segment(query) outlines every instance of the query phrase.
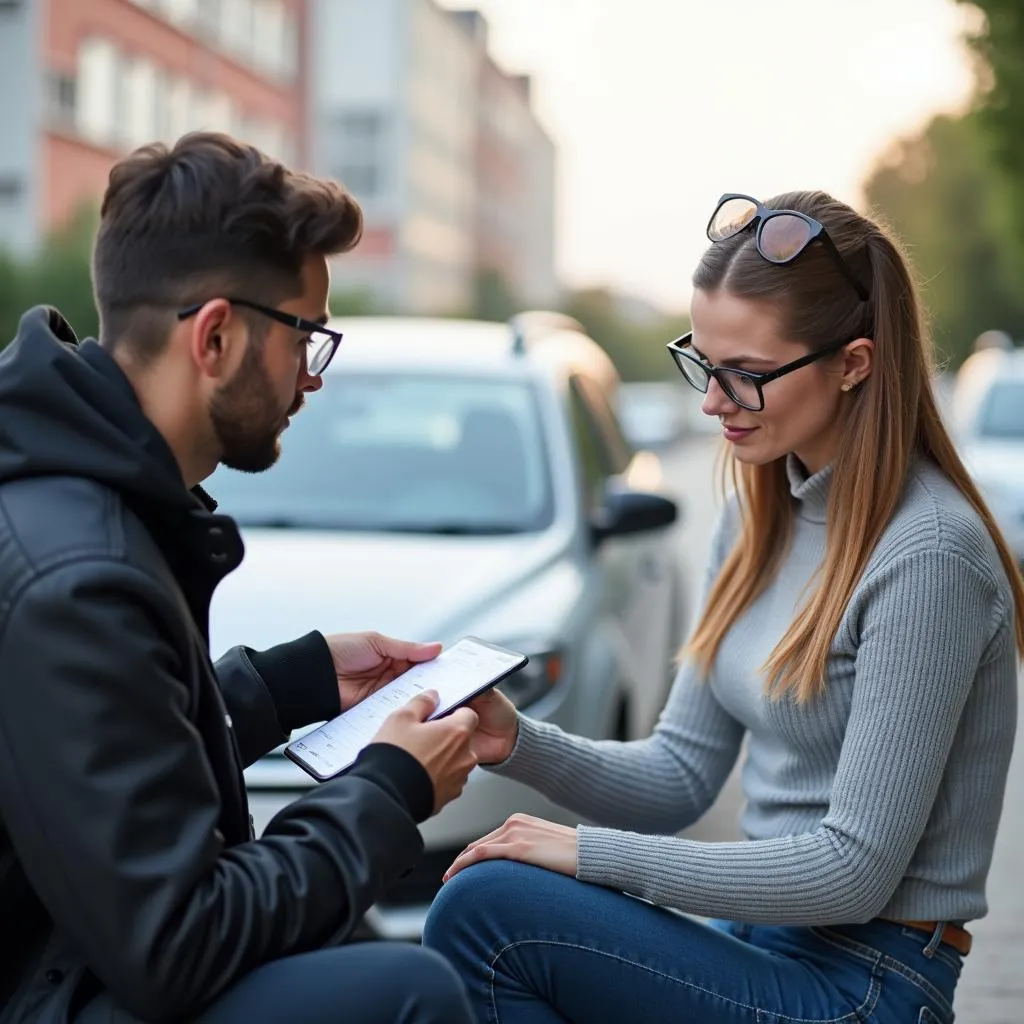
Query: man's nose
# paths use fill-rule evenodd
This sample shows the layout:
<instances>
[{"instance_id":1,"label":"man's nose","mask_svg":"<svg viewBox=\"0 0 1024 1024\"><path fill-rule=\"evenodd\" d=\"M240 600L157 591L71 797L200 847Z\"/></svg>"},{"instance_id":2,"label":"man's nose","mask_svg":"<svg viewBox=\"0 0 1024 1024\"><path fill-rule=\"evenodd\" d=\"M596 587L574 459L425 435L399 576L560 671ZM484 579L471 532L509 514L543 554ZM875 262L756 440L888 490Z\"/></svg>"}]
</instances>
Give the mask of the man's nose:
<instances>
[{"instance_id":1,"label":"man's nose","mask_svg":"<svg viewBox=\"0 0 1024 1024\"><path fill-rule=\"evenodd\" d=\"M303 359L297 384L297 390L303 393L310 394L319 391L323 386L323 380L321 375L311 375L308 371L305 359Z\"/></svg>"}]
</instances>

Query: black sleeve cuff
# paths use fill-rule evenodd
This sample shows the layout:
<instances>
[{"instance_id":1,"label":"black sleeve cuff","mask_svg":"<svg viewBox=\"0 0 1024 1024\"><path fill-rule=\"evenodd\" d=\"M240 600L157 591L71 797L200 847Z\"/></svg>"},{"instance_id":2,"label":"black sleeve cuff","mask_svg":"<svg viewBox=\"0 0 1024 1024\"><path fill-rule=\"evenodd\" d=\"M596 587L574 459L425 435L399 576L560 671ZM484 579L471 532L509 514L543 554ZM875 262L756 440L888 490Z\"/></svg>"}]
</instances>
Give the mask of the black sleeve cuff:
<instances>
[{"instance_id":1,"label":"black sleeve cuff","mask_svg":"<svg viewBox=\"0 0 1024 1024\"><path fill-rule=\"evenodd\" d=\"M426 820L433 813L434 795L433 784L427 771L414 756L398 746L386 743L371 743L361 753L349 774L357 774L369 779L392 795L408 812L417 824Z\"/></svg>"},{"instance_id":2,"label":"black sleeve cuff","mask_svg":"<svg viewBox=\"0 0 1024 1024\"><path fill-rule=\"evenodd\" d=\"M298 639L260 652L245 648L248 657L269 691L282 727L286 733L309 724L334 718L341 710L337 678L327 641L319 631L313 631Z\"/></svg>"}]
</instances>

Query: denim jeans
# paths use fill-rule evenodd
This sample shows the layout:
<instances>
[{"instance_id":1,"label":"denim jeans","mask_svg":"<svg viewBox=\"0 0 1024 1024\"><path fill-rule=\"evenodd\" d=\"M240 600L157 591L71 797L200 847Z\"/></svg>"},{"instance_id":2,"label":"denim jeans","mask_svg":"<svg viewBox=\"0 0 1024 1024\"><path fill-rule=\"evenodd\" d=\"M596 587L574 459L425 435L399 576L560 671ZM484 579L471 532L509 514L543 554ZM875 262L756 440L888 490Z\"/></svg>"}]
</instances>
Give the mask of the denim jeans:
<instances>
[{"instance_id":1,"label":"denim jeans","mask_svg":"<svg viewBox=\"0 0 1024 1024\"><path fill-rule=\"evenodd\" d=\"M364 943L325 948L276 960L253 969L196 1018L192 1024L257 1024L293 1021L302 1024L473 1024L462 986L448 964L436 954L413 945L392 943ZM110 994L99 995L72 1019L75 1024L143 1024L138 1018L119 1007Z\"/></svg>"},{"instance_id":2,"label":"denim jeans","mask_svg":"<svg viewBox=\"0 0 1024 1024\"><path fill-rule=\"evenodd\" d=\"M932 943L927 933L885 921L834 927L754 926L728 922L705 923L623 894L533 867L505 861L489 861L462 871L442 888L428 916L423 943L442 953L463 977L477 1021L493 1024L625 1024L667 1021L682 1024L952 1024L952 999L961 966L961 956L948 945Z\"/></svg>"}]
</instances>

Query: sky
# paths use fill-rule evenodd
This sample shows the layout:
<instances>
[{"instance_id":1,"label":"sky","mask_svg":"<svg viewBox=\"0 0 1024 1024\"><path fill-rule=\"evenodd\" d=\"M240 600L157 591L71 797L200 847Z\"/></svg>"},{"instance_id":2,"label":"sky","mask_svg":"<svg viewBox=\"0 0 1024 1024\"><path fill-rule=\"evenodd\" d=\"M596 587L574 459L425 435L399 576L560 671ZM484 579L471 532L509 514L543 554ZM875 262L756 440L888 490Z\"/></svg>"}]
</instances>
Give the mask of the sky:
<instances>
[{"instance_id":1,"label":"sky","mask_svg":"<svg viewBox=\"0 0 1024 1024\"><path fill-rule=\"evenodd\" d=\"M690 277L706 243L705 226L717 199L724 192L742 192L761 197L797 188L821 188L858 207L862 204L861 182L892 139L922 127L934 112L963 109L974 82L962 34L972 23L970 8L944 0L440 0L447 7L475 6L489 19L491 51L506 70L534 75L535 110L558 145L557 266L568 286L607 284L672 310L687 309Z\"/></svg>"}]
</instances>

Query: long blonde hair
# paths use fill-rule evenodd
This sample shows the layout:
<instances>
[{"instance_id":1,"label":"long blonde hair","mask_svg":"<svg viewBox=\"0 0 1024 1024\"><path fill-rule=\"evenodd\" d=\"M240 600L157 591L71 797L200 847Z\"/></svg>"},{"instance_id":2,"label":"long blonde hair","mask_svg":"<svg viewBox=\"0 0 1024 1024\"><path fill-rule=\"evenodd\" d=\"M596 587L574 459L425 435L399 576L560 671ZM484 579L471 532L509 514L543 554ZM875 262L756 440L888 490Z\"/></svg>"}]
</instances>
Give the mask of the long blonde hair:
<instances>
[{"instance_id":1,"label":"long blonde hair","mask_svg":"<svg viewBox=\"0 0 1024 1024\"><path fill-rule=\"evenodd\" d=\"M913 458L922 456L936 465L963 494L990 532L1013 590L1017 648L1024 655L1024 580L1000 531L963 464L944 425L932 391L933 355L908 265L894 240L878 225L822 192L798 192L772 198L766 206L799 210L820 221L851 266L869 285L870 297L862 303L819 244L811 246L792 263L780 269L757 255L751 230L708 248L693 278L694 288L710 292L719 289L768 304L779 313L784 336L815 348L841 338L867 337L874 340L873 372L848 396L849 406L833 468L827 507L825 555L814 590L765 663L768 692L777 697L787 693L803 703L824 690L829 652L844 613L873 552L900 501ZM792 526L792 504L784 458L762 465L732 464L742 522L739 536L711 588L701 616L685 650L707 672L728 630L771 581L787 546Z\"/></svg>"}]
</instances>

